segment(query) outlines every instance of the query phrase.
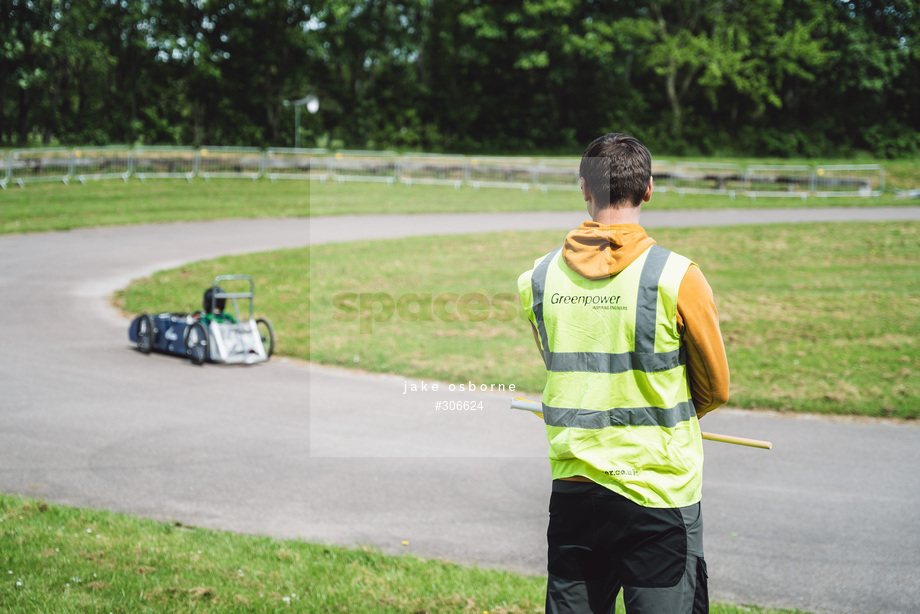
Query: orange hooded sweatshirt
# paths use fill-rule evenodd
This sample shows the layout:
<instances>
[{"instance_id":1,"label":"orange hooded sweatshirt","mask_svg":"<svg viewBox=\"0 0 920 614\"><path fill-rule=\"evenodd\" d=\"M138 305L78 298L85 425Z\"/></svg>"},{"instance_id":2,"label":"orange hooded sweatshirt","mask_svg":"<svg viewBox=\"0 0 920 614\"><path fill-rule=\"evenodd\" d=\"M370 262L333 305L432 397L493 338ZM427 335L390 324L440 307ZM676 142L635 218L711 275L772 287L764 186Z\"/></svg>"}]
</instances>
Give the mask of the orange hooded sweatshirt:
<instances>
[{"instance_id":1,"label":"orange hooded sweatshirt","mask_svg":"<svg viewBox=\"0 0 920 614\"><path fill-rule=\"evenodd\" d=\"M687 352L687 369L692 397L698 417L723 405L728 401L729 387L729 370L711 288L698 267L692 264L688 269L679 287L677 306L677 325ZM568 234L561 255L572 270L589 279L601 279L616 275L656 242L637 224L602 225L588 220Z\"/></svg>"}]
</instances>

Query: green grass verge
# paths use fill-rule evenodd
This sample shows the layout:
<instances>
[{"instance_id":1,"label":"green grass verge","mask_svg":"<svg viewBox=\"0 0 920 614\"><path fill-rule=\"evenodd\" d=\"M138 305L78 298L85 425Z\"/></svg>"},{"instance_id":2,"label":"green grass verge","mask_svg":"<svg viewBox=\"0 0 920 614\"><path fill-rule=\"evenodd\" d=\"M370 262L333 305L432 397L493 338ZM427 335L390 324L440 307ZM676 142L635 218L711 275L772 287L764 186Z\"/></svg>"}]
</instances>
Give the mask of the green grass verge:
<instances>
[{"instance_id":1,"label":"green grass verge","mask_svg":"<svg viewBox=\"0 0 920 614\"><path fill-rule=\"evenodd\" d=\"M234 179L196 180L189 182L182 179L153 179L143 183L135 179L125 183L119 180L92 181L85 185L54 183L28 184L24 190L12 185L0 193L0 234L72 229L81 227L233 218L382 213L512 211L567 211L581 206L577 191L524 192L514 189L485 188L481 189L417 185L412 186L354 182L280 181ZM654 208L665 210L725 208L859 206L906 206L918 202L896 198L890 191L877 199L846 197L825 199L819 198L731 198L721 195L680 195L659 190L654 197ZM885 164L889 184L906 189L920 187L920 161L893 161ZM775 160L742 160L735 163L783 163ZM789 160L785 164L814 162Z\"/></svg>"},{"instance_id":2,"label":"green grass verge","mask_svg":"<svg viewBox=\"0 0 920 614\"><path fill-rule=\"evenodd\" d=\"M444 561L426 561L411 555L387 556L370 548L353 549L207 530L99 511L71 508L19 497L0 495L0 608L9 613L57 612L109 612L116 613L179 612L250 613L284 611L374 614L381 613L507 614L543 612L545 578L463 566ZM781 614L775 610L714 604L713 614L739 614L743 612Z\"/></svg>"},{"instance_id":3,"label":"green grass verge","mask_svg":"<svg viewBox=\"0 0 920 614\"><path fill-rule=\"evenodd\" d=\"M238 180L188 181L175 179L158 179L145 182L112 180L90 182L86 184L29 184L24 190L13 186L0 193L0 234L65 230L85 227L238 218L308 216L311 182L291 181L279 182Z\"/></svg>"},{"instance_id":4,"label":"green grass verge","mask_svg":"<svg viewBox=\"0 0 920 614\"><path fill-rule=\"evenodd\" d=\"M363 184L352 182L341 185L334 183L314 183L311 189L311 215L386 213L556 211L580 210L583 204L578 190L539 192L497 188L484 188L477 190L467 187L459 189L442 186L414 185L410 187L399 185ZM678 194L659 190L654 194L651 206L657 210L761 208L844 207L916 206L917 201L896 198L891 192L878 198L838 197L830 198L808 198L764 197L753 199L739 196L733 199L723 195Z\"/></svg>"},{"instance_id":5,"label":"green grass verge","mask_svg":"<svg viewBox=\"0 0 920 614\"><path fill-rule=\"evenodd\" d=\"M116 303L130 313L196 308L205 287L217 273L249 273L257 279L256 313L270 317L276 327L278 353L324 363L441 381L516 384L518 391L541 391L544 375L527 322L523 319L516 293L516 277L564 239L565 231L495 233L469 236L412 238L353 245L330 245L198 262L139 281L117 295ZM651 234L663 245L698 262L714 289L732 371L732 407L906 418L920 418L920 268L920 223L830 223L822 224L651 230Z\"/></svg>"}]
</instances>

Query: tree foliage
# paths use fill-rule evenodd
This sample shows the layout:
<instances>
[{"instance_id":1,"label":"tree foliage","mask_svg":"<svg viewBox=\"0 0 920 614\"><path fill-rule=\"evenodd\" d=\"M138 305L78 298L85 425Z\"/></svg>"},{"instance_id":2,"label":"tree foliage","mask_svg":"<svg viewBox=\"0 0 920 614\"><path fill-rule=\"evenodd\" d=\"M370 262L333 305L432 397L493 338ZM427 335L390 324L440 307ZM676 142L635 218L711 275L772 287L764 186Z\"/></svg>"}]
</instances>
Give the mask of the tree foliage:
<instances>
[{"instance_id":1,"label":"tree foliage","mask_svg":"<svg viewBox=\"0 0 920 614\"><path fill-rule=\"evenodd\" d=\"M300 137L305 146L475 152L573 152L603 131L633 132L660 151L672 153L729 153L755 155L846 155L865 150L882 157L920 154L920 18L915 0L0 0L0 146L109 143L288 146L294 142L294 110L284 104L313 92L322 102L318 115L303 114Z\"/></svg>"}]
</instances>

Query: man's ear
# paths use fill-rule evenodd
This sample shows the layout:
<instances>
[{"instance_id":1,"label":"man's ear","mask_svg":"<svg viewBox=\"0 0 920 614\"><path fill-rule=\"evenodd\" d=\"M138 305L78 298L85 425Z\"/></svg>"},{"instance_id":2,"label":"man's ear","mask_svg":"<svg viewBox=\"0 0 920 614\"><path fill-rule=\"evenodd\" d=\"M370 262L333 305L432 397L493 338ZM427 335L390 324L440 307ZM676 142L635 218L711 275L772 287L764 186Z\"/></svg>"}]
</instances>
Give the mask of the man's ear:
<instances>
[{"instance_id":1,"label":"man's ear","mask_svg":"<svg viewBox=\"0 0 920 614\"><path fill-rule=\"evenodd\" d=\"M585 202L591 202L591 196L586 184L585 178L581 176L581 189L583 196Z\"/></svg>"},{"instance_id":2,"label":"man's ear","mask_svg":"<svg viewBox=\"0 0 920 614\"><path fill-rule=\"evenodd\" d=\"M653 177L650 177L648 186L646 191L643 197L643 202L649 202L651 198L653 191Z\"/></svg>"}]
</instances>

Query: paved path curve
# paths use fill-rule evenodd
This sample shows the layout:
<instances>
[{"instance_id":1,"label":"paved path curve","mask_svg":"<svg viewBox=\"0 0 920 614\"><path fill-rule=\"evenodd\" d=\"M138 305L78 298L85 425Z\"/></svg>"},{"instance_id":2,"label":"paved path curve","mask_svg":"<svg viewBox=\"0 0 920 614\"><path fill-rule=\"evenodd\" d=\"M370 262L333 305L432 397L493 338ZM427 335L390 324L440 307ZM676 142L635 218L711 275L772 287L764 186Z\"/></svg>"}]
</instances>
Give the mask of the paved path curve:
<instances>
[{"instance_id":1,"label":"paved path curve","mask_svg":"<svg viewBox=\"0 0 920 614\"><path fill-rule=\"evenodd\" d=\"M337 217L306 220L256 220L138 226L0 237L0 491L35 496L66 504L102 508L207 527L344 544L371 544L387 552L404 552L542 574L549 476L540 421L507 409L508 393L449 394L448 400L483 400L484 411L464 414L432 411L437 393L404 394L405 379L310 366L283 359L252 367L191 367L186 361L158 355L144 356L129 348L125 321L105 298L133 278L192 260L313 243L425 234L570 227L582 221L579 214L540 213ZM706 418L707 429L773 440L776 449L766 452L707 442L705 494L707 552L714 598L824 612L909 612L920 603L918 516L920 505L920 429L916 424L821 419L724 410ZM772 210L644 213L646 227L836 220L920 220L920 208Z\"/></svg>"}]
</instances>

